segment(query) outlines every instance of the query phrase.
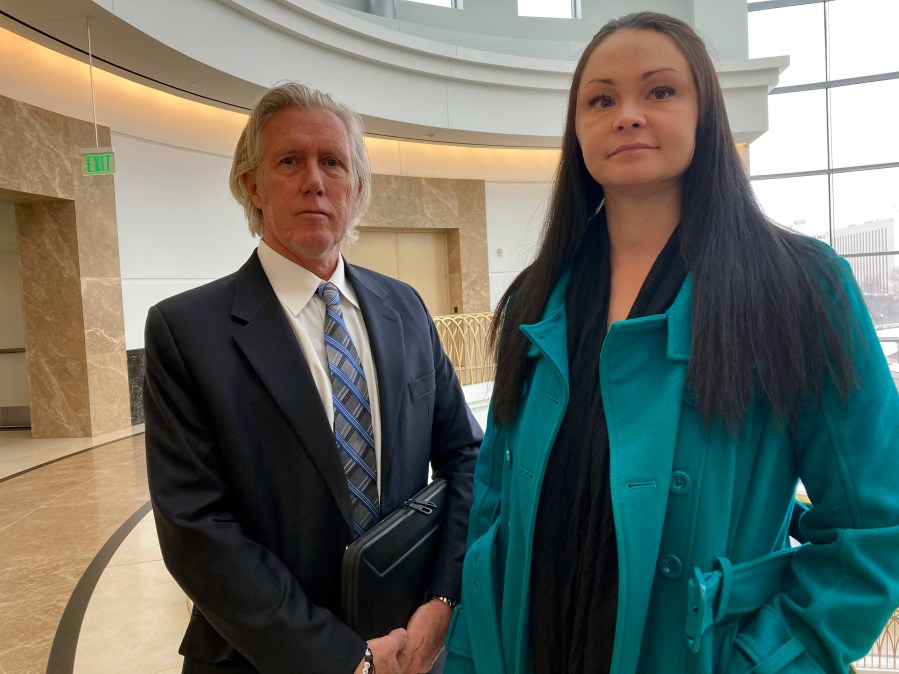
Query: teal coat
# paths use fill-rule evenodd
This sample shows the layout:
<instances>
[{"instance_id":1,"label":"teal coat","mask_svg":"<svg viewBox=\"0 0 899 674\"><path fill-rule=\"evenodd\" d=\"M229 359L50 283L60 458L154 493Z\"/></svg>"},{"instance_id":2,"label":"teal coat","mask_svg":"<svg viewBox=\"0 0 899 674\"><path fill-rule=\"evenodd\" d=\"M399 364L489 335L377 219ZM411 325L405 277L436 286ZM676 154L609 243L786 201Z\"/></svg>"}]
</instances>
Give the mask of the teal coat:
<instances>
[{"instance_id":1,"label":"teal coat","mask_svg":"<svg viewBox=\"0 0 899 674\"><path fill-rule=\"evenodd\" d=\"M612 500L620 566L619 603L612 669L615 674L675 672L846 672L848 663L866 654L899 600L899 398L862 298L848 270L842 270L858 330L851 348L860 384L845 403L833 388L826 388L820 405L811 402L799 419L794 437L778 425L762 398L751 400L744 429L735 438L716 422L706 429L686 379L691 343L689 275L668 313L613 323L601 350L599 375L609 433ZM461 601L447 636L448 659L444 674L531 673L529 574L535 521L545 467L569 400L565 297L567 275L554 289L540 323L520 327L531 343L525 394L517 419L501 428L489 420L477 467ZM796 483L801 478L815 507L801 518L801 531L810 543L790 550L786 534Z\"/></svg>"}]
</instances>

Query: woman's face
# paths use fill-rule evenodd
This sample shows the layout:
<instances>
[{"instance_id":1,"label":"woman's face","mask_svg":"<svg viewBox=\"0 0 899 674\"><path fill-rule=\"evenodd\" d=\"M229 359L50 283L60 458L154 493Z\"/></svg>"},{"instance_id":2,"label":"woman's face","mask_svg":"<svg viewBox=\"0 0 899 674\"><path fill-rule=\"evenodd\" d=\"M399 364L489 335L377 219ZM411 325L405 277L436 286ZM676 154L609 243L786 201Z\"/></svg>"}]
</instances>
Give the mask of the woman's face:
<instances>
[{"instance_id":1,"label":"woman's face","mask_svg":"<svg viewBox=\"0 0 899 674\"><path fill-rule=\"evenodd\" d=\"M671 189L680 190L681 179L692 159L698 120L698 97L691 69L684 55L671 38L654 30L622 29L607 38L595 48L588 58L577 93L575 128L586 166L592 177L602 185L607 196L618 194L638 196Z\"/></svg>"}]
</instances>

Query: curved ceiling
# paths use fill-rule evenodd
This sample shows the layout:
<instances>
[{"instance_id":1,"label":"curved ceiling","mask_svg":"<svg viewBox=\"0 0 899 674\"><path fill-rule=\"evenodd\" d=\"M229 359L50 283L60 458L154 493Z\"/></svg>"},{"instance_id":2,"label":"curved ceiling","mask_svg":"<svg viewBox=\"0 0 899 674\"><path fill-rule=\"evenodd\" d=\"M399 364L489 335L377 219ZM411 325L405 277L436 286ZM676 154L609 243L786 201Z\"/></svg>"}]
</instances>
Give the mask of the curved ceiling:
<instances>
[{"instance_id":1,"label":"curved ceiling","mask_svg":"<svg viewBox=\"0 0 899 674\"><path fill-rule=\"evenodd\" d=\"M329 92L362 114L369 135L455 144L514 147L558 147L573 62L481 51L404 33L341 10L317 0L4 0L0 25L34 41L86 62L89 22L95 66L182 97L236 111L247 111L261 92L279 80L298 79ZM719 72L736 141L749 143L767 129L767 94L788 62L786 57L720 63Z\"/></svg>"}]
</instances>

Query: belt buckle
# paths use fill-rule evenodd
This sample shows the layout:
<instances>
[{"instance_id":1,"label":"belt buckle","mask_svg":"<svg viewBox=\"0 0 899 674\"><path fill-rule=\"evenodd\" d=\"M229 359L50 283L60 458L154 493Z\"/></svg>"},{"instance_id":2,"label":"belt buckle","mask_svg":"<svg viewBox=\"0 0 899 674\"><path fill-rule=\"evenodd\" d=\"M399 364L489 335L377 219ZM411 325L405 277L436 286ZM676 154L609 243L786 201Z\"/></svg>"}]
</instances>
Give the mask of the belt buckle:
<instances>
[{"instance_id":1,"label":"belt buckle","mask_svg":"<svg viewBox=\"0 0 899 674\"><path fill-rule=\"evenodd\" d=\"M686 626L687 646L690 653L698 653L704 632L711 624L711 616L707 616L707 605L708 589L702 572L697 566L693 572L693 576L687 583L687 605Z\"/></svg>"}]
</instances>

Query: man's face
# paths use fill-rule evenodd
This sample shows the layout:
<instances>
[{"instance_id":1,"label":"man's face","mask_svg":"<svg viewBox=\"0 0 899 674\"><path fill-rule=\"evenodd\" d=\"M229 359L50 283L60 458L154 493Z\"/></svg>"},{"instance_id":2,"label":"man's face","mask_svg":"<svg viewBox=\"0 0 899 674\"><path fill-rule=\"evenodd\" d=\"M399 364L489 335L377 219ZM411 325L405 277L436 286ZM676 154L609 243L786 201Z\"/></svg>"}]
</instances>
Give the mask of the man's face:
<instances>
[{"instance_id":1,"label":"man's face","mask_svg":"<svg viewBox=\"0 0 899 674\"><path fill-rule=\"evenodd\" d=\"M251 199L262 212L263 224L263 240L276 252L325 279L330 278L339 258L340 246L352 217L358 187L352 171L349 136L343 122L332 112L318 108L290 107L275 113L264 126L261 136L261 155L258 170L242 175Z\"/></svg>"}]
</instances>

